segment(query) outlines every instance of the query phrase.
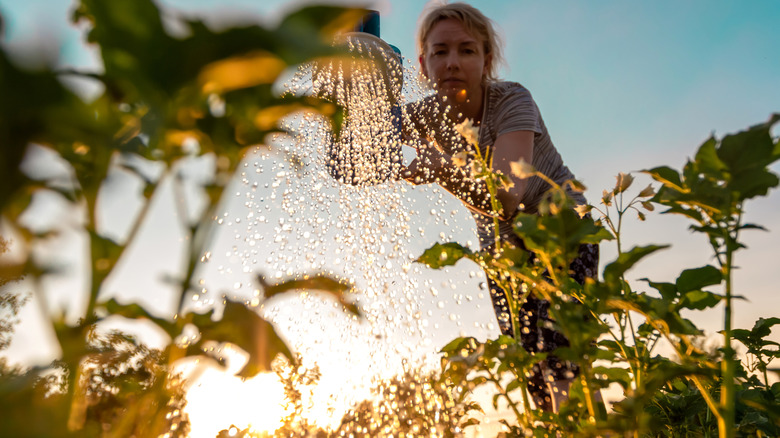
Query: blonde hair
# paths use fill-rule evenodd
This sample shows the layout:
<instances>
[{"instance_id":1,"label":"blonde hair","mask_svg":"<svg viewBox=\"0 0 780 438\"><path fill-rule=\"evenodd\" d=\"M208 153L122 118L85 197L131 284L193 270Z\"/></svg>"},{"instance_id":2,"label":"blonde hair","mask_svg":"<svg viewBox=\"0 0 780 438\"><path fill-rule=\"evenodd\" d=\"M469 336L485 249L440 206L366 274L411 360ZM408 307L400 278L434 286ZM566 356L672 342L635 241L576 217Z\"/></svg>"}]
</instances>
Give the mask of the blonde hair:
<instances>
[{"instance_id":1,"label":"blonde hair","mask_svg":"<svg viewBox=\"0 0 780 438\"><path fill-rule=\"evenodd\" d=\"M502 42L493 21L476 8L466 3L456 2L456 3L433 5L428 11L424 13L418 27L417 43L418 55L425 56L425 44L429 34L435 25L441 21L448 19L454 19L462 23L469 34L483 41L484 54L492 56L485 72L485 80L494 81L498 80L497 74L498 66L505 63L502 52Z\"/></svg>"}]
</instances>

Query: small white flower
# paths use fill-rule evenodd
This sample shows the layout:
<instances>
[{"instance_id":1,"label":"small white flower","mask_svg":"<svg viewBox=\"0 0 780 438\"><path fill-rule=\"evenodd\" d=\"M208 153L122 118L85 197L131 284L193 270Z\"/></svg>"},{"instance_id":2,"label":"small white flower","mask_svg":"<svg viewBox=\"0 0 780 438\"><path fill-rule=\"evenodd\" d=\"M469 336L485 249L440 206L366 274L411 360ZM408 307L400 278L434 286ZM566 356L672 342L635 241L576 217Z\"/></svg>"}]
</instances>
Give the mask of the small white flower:
<instances>
[{"instance_id":1,"label":"small white flower","mask_svg":"<svg viewBox=\"0 0 780 438\"><path fill-rule=\"evenodd\" d=\"M510 162L510 167L513 175L519 178L523 179L528 178L534 176L537 172L533 165L529 164L522 157L518 161Z\"/></svg>"},{"instance_id":2,"label":"small white flower","mask_svg":"<svg viewBox=\"0 0 780 438\"><path fill-rule=\"evenodd\" d=\"M623 192L629 188L632 183L634 179L631 175L620 172L616 178L617 180L615 188L612 193L618 194Z\"/></svg>"},{"instance_id":3,"label":"small white flower","mask_svg":"<svg viewBox=\"0 0 780 438\"><path fill-rule=\"evenodd\" d=\"M455 130L471 145L476 147L478 145L479 137L479 128L474 126L471 119L467 119L460 123L455 125Z\"/></svg>"},{"instance_id":4,"label":"small white flower","mask_svg":"<svg viewBox=\"0 0 780 438\"><path fill-rule=\"evenodd\" d=\"M640 198L653 196L655 193L653 188L652 185L648 185L646 188L641 191L638 195Z\"/></svg>"},{"instance_id":5,"label":"small white flower","mask_svg":"<svg viewBox=\"0 0 780 438\"><path fill-rule=\"evenodd\" d=\"M463 167L467 164L467 160L468 154L466 151L462 151L457 153L452 156L452 160L455 165L459 167Z\"/></svg>"},{"instance_id":6,"label":"small white flower","mask_svg":"<svg viewBox=\"0 0 780 438\"><path fill-rule=\"evenodd\" d=\"M589 205L583 204L582 204L575 206L575 210L582 219L585 215L587 215L591 211L593 207Z\"/></svg>"},{"instance_id":7,"label":"small white flower","mask_svg":"<svg viewBox=\"0 0 780 438\"><path fill-rule=\"evenodd\" d=\"M613 193L606 190L603 190L602 197L602 203L606 206L608 207L612 205L611 198L612 200Z\"/></svg>"}]
</instances>

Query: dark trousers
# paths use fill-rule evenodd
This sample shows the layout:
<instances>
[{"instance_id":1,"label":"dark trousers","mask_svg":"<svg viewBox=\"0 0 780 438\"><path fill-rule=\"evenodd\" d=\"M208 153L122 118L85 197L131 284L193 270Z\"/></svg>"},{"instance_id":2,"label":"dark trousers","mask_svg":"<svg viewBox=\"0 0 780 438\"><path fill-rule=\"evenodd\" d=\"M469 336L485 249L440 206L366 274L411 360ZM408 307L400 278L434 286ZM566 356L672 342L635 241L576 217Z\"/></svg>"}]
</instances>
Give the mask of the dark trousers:
<instances>
[{"instance_id":1,"label":"dark trousers","mask_svg":"<svg viewBox=\"0 0 780 438\"><path fill-rule=\"evenodd\" d=\"M520 342L524 349L530 353L548 353L559 347L569 346L569 342L564 335L552 328L553 321L549 315L550 303L535 296L532 290L522 305L515 321L511 321L505 291L491 279L487 278L491 297L501 333L505 335L514 336L514 324L520 324ZM578 366L551 355L544 360L545 366L544 372L539 363L535 364L528 380L528 390L537 408L547 411L552 411L552 398L545 379L562 380L571 380L579 374ZM585 278L596 276L599 254L598 245L582 244L578 256L570 265L571 277L580 284L584 283Z\"/></svg>"}]
</instances>

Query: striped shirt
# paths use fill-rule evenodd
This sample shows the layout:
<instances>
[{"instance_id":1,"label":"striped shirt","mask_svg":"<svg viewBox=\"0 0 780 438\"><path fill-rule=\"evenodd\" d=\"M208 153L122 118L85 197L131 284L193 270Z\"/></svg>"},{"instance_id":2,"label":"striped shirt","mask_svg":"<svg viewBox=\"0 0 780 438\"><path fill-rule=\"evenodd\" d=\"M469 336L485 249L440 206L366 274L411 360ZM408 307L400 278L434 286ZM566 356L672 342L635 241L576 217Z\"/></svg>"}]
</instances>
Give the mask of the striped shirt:
<instances>
[{"instance_id":1,"label":"striped shirt","mask_svg":"<svg viewBox=\"0 0 780 438\"><path fill-rule=\"evenodd\" d=\"M499 136L510 132L526 130L534 132L533 159L532 164L537 170L559 184L574 178L573 174L564 164L550 137L540 112L528 89L515 82L492 82L487 86L483 108L482 126L480 127L479 144L482 155L490 150ZM535 213L544 194L550 186L540 178L532 177L528 181L521 204L509 220L499 222L499 230L503 241L515 235L511 227L518 212ZM494 244L493 221L491 217L476 213L472 213L475 219L481 248ZM582 193L570 192L569 193L577 204L585 204L586 201Z\"/></svg>"},{"instance_id":2,"label":"striped shirt","mask_svg":"<svg viewBox=\"0 0 780 438\"><path fill-rule=\"evenodd\" d=\"M534 132L533 159L532 166L560 185L575 176L564 164L550 137L539 110L529 91L519 83L511 82L491 82L486 87L479 137L479 146L482 156L491 151L496 140L500 135L512 132L528 130ZM442 102L434 95L415 103L409 104L405 110L413 123L404 126L413 127L412 136L433 138L448 153L452 154L468 147L461 136L454 131L452 123L446 121L441 110ZM550 185L537 177L532 177L528 181L524 195L517 209L509 220L499 221L499 229L502 240L516 242L517 238L512 229L513 220L519 212L535 214L539 204ZM485 248L494 244L493 218L473 211L481 248ZM586 201L582 193L568 192L577 204L585 204Z\"/></svg>"}]
</instances>

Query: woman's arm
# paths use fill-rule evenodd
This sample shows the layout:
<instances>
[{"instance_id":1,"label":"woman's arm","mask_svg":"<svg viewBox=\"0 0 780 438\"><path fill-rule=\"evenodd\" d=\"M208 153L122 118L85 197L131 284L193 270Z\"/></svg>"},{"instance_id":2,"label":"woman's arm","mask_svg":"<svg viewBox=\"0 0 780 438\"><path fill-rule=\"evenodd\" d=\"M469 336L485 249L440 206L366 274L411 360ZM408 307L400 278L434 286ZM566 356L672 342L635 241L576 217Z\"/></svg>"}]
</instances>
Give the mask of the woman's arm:
<instances>
[{"instance_id":1,"label":"woman's arm","mask_svg":"<svg viewBox=\"0 0 780 438\"><path fill-rule=\"evenodd\" d=\"M525 195L528 179L521 179L512 174L510 163L522 159L527 163L533 163L534 154L534 132L527 130L506 133L499 136L496 140L493 150L493 171L497 170L508 176L515 185L507 190L499 189L497 196L503 208L502 219L509 219L521 203Z\"/></svg>"},{"instance_id":2,"label":"woman's arm","mask_svg":"<svg viewBox=\"0 0 780 438\"><path fill-rule=\"evenodd\" d=\"M407 168L404 178L415 184L422 184L436 182L448 191L463 201L469 209L484 215L490 215L492 211L490 204L490 196L484 181L475 181L468 175L467 166L461 167L454 164L451 156L428 142L424 142L417 150L418 156ZM493 171L500 171L509 177L514 184L510 189L499 188L497 196L502 209L498 217L503 220L509 220L524 197L527 180L517 178L512 174L510 163L522 159L529 163L533 163L533 151L534 131L514 131L499 136L493 147Z\"/></svg>"}]
</instances>

